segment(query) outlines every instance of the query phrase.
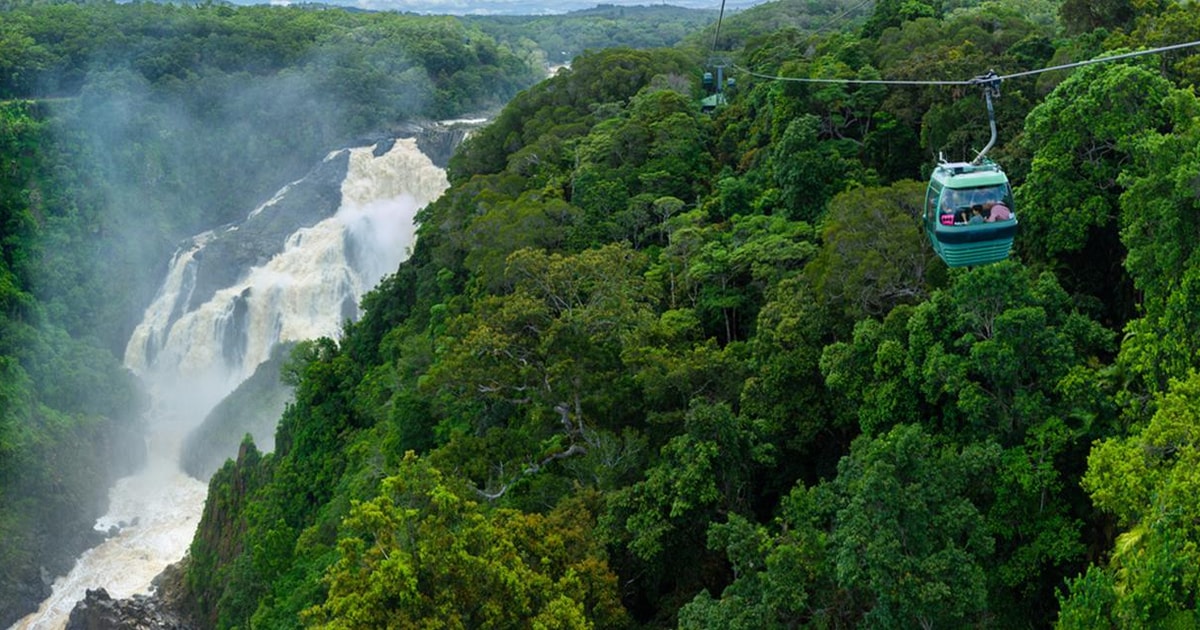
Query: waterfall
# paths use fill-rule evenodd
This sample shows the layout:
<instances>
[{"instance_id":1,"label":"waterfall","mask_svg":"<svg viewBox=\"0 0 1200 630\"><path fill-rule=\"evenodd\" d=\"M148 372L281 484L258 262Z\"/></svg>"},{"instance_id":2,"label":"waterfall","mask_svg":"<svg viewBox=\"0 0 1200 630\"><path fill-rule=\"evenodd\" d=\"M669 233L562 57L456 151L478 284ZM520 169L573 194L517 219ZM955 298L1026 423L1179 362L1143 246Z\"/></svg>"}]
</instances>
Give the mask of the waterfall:
<instances>
[{"instance_id":1,"label":"waterfall","mask_svg":"<svg viewBox=\"0 0 1200 630\"><path fill-rule=\"evenodd\" d=\"M182 558L198 525L207 486L179 471L181 439L225 396L269 357L276 344L339 334L344 321L358 317L360 297L407 258L414 239L414 214L449 187L444 173L408 138L331 153L309 178L291 184L249 214L243 223L207 232L188 240L174 255L161 288L128 342L124 363L145 381L155 403L148 424L149 463L143 471L119 481L110 493L110 512L97 522L96 529L114 534L102 544L82 554L71 573L54 581L53 593L37 611L16 624L13 628L61 628L87 588L104 587L115 599L149 591L151 579L170 563ZM324 189L320 180L335 171L341 185ZM251 263L230 267L229 258Z\"/></svg>"},{"instance_id":2,"label":"waterfall","mask_svg":"<svg viewBox=\"0 0 1200 630\"><path fill-rule=\"evenodd\" d=\"M195 284L196 260L219 235L208 233L198 236L175 256L162 289L131 337L126 350L126 365L152 382L152 389L172 391L185 382L190 395L214 404L267 359L277 343L337 335L344 320L357 318L359 298L405 258L412 243L414 214L448 187L444 172L423 155L412 139L403 139L381 154L375 147L349 149L347 173L340 187L341 203L335 214L310 226L301 227L287 236L281 251L264 264L247 269L233 285L218 290L206 302L181 314L181 305L190 303ZM250 219L271 211L272 201L251 213ZM230 226L224 233L231 234L243 228Z\"/></svg>"}]
</instances>

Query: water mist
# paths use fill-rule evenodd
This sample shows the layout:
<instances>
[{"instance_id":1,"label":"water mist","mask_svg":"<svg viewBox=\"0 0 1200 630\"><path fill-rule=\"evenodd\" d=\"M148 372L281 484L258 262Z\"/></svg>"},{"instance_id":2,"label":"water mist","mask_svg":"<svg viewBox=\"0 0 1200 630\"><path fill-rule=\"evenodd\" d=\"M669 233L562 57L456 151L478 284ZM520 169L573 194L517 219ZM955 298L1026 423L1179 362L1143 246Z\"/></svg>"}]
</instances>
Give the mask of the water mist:
<instances>
[{"instance_id":1,"label":"water mist","mask_svg":"<svg viewBox=\"0 0 1200 630\"><path fill-rule=\"evenodd\" d=\"M127 344L125 364L143 379L155 402L148 423L148 463L138 474L120 480L110 492L110 511L95 524L97 529L112 534L104 543L84 553L68 575L58 578L42 608L13 626L22 629L63 628L71 610L88 589L103 587L116 599L150 591L151 580L169 564L182 558L194 534L203 506L207 485L182 473L179 464L182 439L203 421L208 412L267 359L276 344L338 334L344 321L357 316L360 297L407 257L414 237L414 214L448 188L445 174L408 138L390 143L335 152L325 159L326 166L344 159L344 177L332 195L309 194L312 204L330 200L328 210L314 213L308 201L294 199L307 182L295 182L248 215L245 222L192 237L174 256L161 289ZM266 248L245 258L254 262L231 269L222 252L247 252L251 246ZM279 226L299 203L308 218L280 232ZM235 279L232 283L214 289L213 277Z\"/></svg>"}]
</instances>

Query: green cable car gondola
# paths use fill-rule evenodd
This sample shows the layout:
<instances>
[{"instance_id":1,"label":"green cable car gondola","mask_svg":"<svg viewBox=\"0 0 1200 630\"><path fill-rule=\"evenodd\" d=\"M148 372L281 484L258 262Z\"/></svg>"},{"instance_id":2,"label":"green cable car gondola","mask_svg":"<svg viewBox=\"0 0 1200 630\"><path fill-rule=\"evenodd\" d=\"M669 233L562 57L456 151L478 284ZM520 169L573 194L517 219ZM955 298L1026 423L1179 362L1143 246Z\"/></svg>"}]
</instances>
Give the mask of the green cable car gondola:
<instances>
[{"instance_id":1,"label":"green cable car gondola","mask_svg":"<svg viewBox=\"0 0 1200 630\"><path fill-rule=\"evenodd\" d=\"M925 231L935 252L950 267L973 266L997 262L1007 258L1014 242L1018 222L1013 207L1012 193L1007 177L1001 167L983 157L996 141L996 128L992 99L999 94L999 80L993 72L974 80L984 87L992 139L973 161L952 163L940 160L932 173L926 194L924 216Z\"/></svg>"},{"instance_id":2,"label":"green cable car gondola","mask_svg":"<svg viewBox=\"0 0 1200 630\"><path fill-rule=\"evenodd\" d=\"M1007 177L997 165L988 160L979 164L967 163L941 163L934 170L927 191L925 205L925 228L934 251L951 267L982 265L1006 259L1013 244L1017 228L1016 215L1010 210L1013 206L1011 191Z\"/></svg>"}]
</instances>

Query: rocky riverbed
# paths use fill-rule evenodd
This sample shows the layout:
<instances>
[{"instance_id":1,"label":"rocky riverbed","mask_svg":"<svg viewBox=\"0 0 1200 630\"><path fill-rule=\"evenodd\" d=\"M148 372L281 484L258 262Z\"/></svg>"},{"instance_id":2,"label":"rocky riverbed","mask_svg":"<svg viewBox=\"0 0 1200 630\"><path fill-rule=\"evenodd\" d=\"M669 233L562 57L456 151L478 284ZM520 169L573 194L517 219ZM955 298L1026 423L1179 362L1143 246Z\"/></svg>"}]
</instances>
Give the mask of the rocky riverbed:
<instances>
[{"instance_id":1,"label":"rocky riverbed","mask_svg":"<svg viewBox=\"0 0 1200 630\"><path fill-rule=\"evenodd\" d=\"M136 595L127 599L113 599L104 588L88 590L84 599L77 603L71 613L66 626L66 630L197 630L200 626L193 622L187 612L182 583L183 572L180 563L170 566L154 580L152 593L148 595Z\"/></svg>"}]
</instances>

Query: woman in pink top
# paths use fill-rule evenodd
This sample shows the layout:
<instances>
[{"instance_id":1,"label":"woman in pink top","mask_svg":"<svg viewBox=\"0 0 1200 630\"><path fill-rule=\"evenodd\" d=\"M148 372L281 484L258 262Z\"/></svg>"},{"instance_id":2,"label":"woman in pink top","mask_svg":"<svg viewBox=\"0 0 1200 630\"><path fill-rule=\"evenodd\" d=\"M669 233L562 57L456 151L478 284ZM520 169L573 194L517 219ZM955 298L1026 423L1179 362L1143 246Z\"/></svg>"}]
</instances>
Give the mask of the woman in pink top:
<instances>
[{"instance_id":1,"label":"woman in pink top","mask_svg":"<svg viewBox=\"0 0 1200 630\"><path fill-rule=\"evenodd\" d=\"M984 206L984 210L986 214L985 222L991 222L1008 220L1012 219L1012 214L1010 209L1002 203L996 202L987 202Z\"/></svg>"}]
</instances>

